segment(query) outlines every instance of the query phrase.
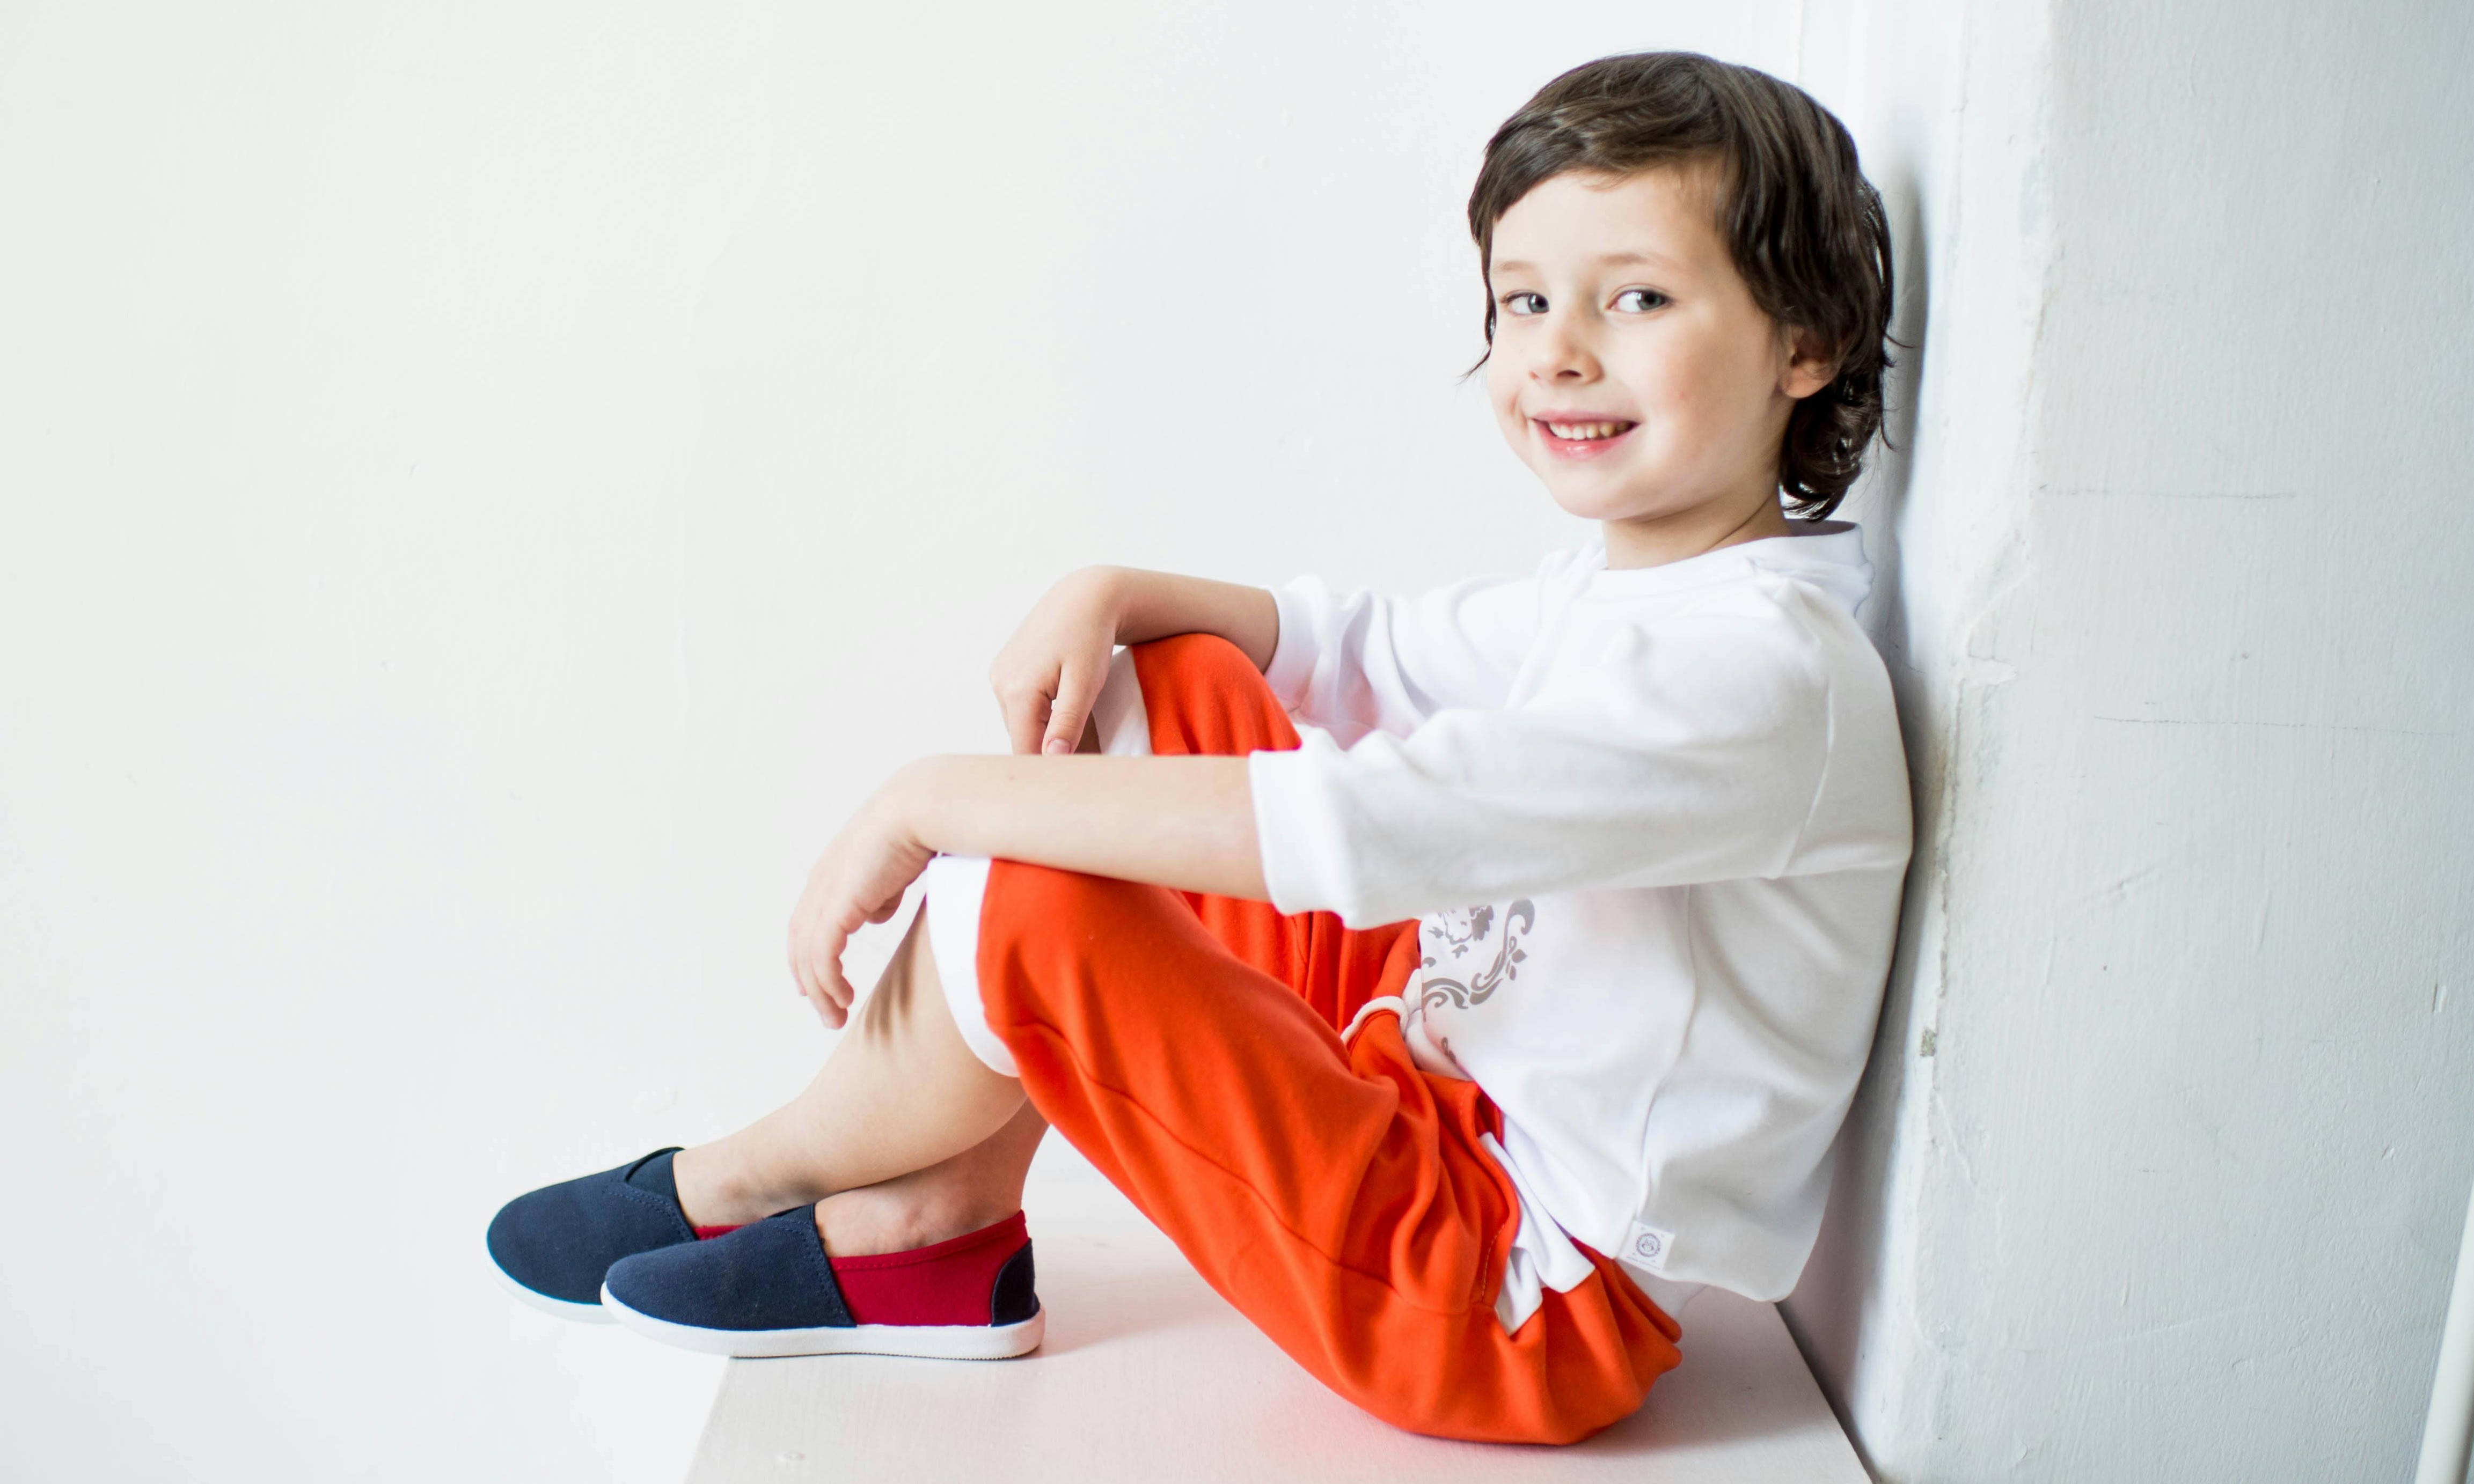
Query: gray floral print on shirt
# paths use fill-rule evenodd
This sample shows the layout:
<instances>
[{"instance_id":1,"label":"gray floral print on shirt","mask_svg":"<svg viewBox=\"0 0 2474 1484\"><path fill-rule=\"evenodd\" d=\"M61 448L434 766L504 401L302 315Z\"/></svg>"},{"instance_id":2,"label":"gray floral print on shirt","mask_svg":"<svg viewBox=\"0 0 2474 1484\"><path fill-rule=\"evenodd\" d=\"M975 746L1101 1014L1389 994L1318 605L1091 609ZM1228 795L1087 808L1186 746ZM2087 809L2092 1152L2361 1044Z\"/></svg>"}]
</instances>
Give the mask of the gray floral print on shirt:
<instances>
[{"instance_id":1,"label":"gray floral print on shirt","mask_svg":"<svg viewBox=\"0 0 2474 1484\"><path fill-rule=\"evenodd\" d=\"M1536 913L1532 900L1516 899L1503 910L1501 940L1490 964L1466 979L1449 977L1436 972L1443 953L1457 961L1468 957L1473 948L1481 955L1496 925L1496 908L1491 904L1439 914L1423 922L1421 929L1428 950L1421 963L1420 1009L1430 1009L1446 1002L1463 1009L1485 1001L1503 984L1517 977L1517 966L1528 957L1519 945L1521 935L1533 929Z\"/></svg>"}]
</instances>

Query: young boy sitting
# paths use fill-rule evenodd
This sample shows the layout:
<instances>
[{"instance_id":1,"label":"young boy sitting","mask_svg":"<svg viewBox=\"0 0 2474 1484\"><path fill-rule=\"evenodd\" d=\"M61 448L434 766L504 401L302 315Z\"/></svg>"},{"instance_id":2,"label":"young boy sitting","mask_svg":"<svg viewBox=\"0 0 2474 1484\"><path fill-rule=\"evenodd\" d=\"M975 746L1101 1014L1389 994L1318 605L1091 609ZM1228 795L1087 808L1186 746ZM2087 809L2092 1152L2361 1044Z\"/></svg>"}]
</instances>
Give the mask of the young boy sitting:
<instances>
[{"instance_id":1,"label":"young boy sitting","mask_svg":"<svg viewBox=\"0 0 2474 1484\"><path fill-rule=\"evenodd\" d=\"M1034 1146L1053 1124L1176 1242L1213 1287L1333 1391L1404 1428L1474 1440L1570 1442L1627 1415L1679 1356L1677 1310L1708 1282L1765 1301L1789 1291L1815 1237L1832 1139L1868 1053L1910 843L1907 782L1886 674L1854 617L1871 574L1853 527L1829 521L1878 428L1891 271L1883 217L1844 129L1803 92L1758 72L1686 54L1613 57L1558 77L1494 134L1468 206L1488 295L1486 384L1501 431L1559 505L1600 530L1524 578L1475 578L1405 602L1300 580L1274 591L1156 573L1093 568L1059 583L1007 645L992 673L1017 755L931 757L902 769L867 802L818 859L791 922L790 963L802 992L838 1027L855 1000L838 962L849 937L924 882L920 918L809 1089L742 1132L529 1193L498 1213L489 1250L510 1287L541 1305L719 1353L1022 1354L1042 1333L1020 1196Z\"/></svg>"}]
</instances>

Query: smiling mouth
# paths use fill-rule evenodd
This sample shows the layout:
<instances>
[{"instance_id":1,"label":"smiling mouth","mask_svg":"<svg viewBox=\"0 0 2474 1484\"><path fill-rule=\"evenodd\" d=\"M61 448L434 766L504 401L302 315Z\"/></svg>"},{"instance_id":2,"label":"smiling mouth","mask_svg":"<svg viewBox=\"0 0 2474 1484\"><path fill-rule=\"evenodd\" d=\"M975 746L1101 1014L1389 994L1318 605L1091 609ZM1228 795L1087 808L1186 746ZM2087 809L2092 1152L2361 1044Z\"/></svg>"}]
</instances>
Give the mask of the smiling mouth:
<instances>
[{"instance_id":1,"label":"smiling mouth","mask_svg":"<svg viewBox=\"0 0 2474 1484\"><path fill-rule=\"evenodd\" d=\"M1625 420L1552 421L1540 420L1540 424L1556 438L1569 442L1600 442L1612 440L1629 431L1638 424Z\"/></svg>"}]
</instances>

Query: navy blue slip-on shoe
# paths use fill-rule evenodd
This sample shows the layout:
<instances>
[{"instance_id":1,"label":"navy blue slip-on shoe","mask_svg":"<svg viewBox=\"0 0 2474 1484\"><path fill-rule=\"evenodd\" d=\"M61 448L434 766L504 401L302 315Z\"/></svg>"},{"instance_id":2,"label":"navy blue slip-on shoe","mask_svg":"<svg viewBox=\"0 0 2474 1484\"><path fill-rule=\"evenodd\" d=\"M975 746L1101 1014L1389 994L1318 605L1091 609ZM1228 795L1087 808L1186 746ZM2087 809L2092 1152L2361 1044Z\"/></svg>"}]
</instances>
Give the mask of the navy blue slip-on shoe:
<instances>
[{"instance_id":1,"label":"navy blue slip-on shoe","mask_svg":"<svg viewBox=\"0 0 2474 1484\"><path fill-rule=\"evenodd\" d=\"M546 1312L588 1322L612 1322L600 1303L602 1280L612 1264L621 1258L676 1244L694 1244L697 1235L678 1203L671 1169L674 1146L605 1171L536 1189L506 1204L487 1229L487 1249L494 1272L514 1296Z\"/></svg>"},{"instance_id":2,"label":"navy blue slip-on shoe","mask_svg":"<svg viewBox=\"0 0 2474 1484\"><path fill-rule=\"evenodd\" d=\"M880 1256L829 1258L818 1236L813 1205L783 1212L711 1240L642 1254L612 1264L601 1291L603 1305L618 1323L650 1338L701 1352L740 1357L870 1353L996 1360L1025 1353L1042 1342L1045 1315L1035 1294L1031 1244L1020 1212L987 1228L928 1247Z\"/></svg>"}]
</instances>

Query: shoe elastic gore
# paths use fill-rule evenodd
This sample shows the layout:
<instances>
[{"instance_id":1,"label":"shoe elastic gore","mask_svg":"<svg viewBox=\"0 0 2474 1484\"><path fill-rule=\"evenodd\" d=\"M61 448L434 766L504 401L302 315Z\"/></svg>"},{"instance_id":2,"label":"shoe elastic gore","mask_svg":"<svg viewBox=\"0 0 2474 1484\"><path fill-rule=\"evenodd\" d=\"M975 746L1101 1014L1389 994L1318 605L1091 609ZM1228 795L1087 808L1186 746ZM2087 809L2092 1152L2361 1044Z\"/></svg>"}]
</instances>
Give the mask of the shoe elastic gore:
<instances>
[{"instance_id":1,"label":"shoe elastic gore","mask_svg":"<svg viewBox=\"0 0 2474 1484\"><path fill-rule=\"evenodd\" d=\"M626 1258L611 1266L601 1302L617 1322L652 1339L702 1352L748 1358L836 1353L871 1353L980 1359L1011 1358L1037 1347L1044 1333L1044 1313L1036 1299L1031 1246L1021 1213L947 1241L901 1253L829 1258L815 1231L813 1207L805 1206L691 1247L670 1247Z\"/></svg>"}]
</instances>

